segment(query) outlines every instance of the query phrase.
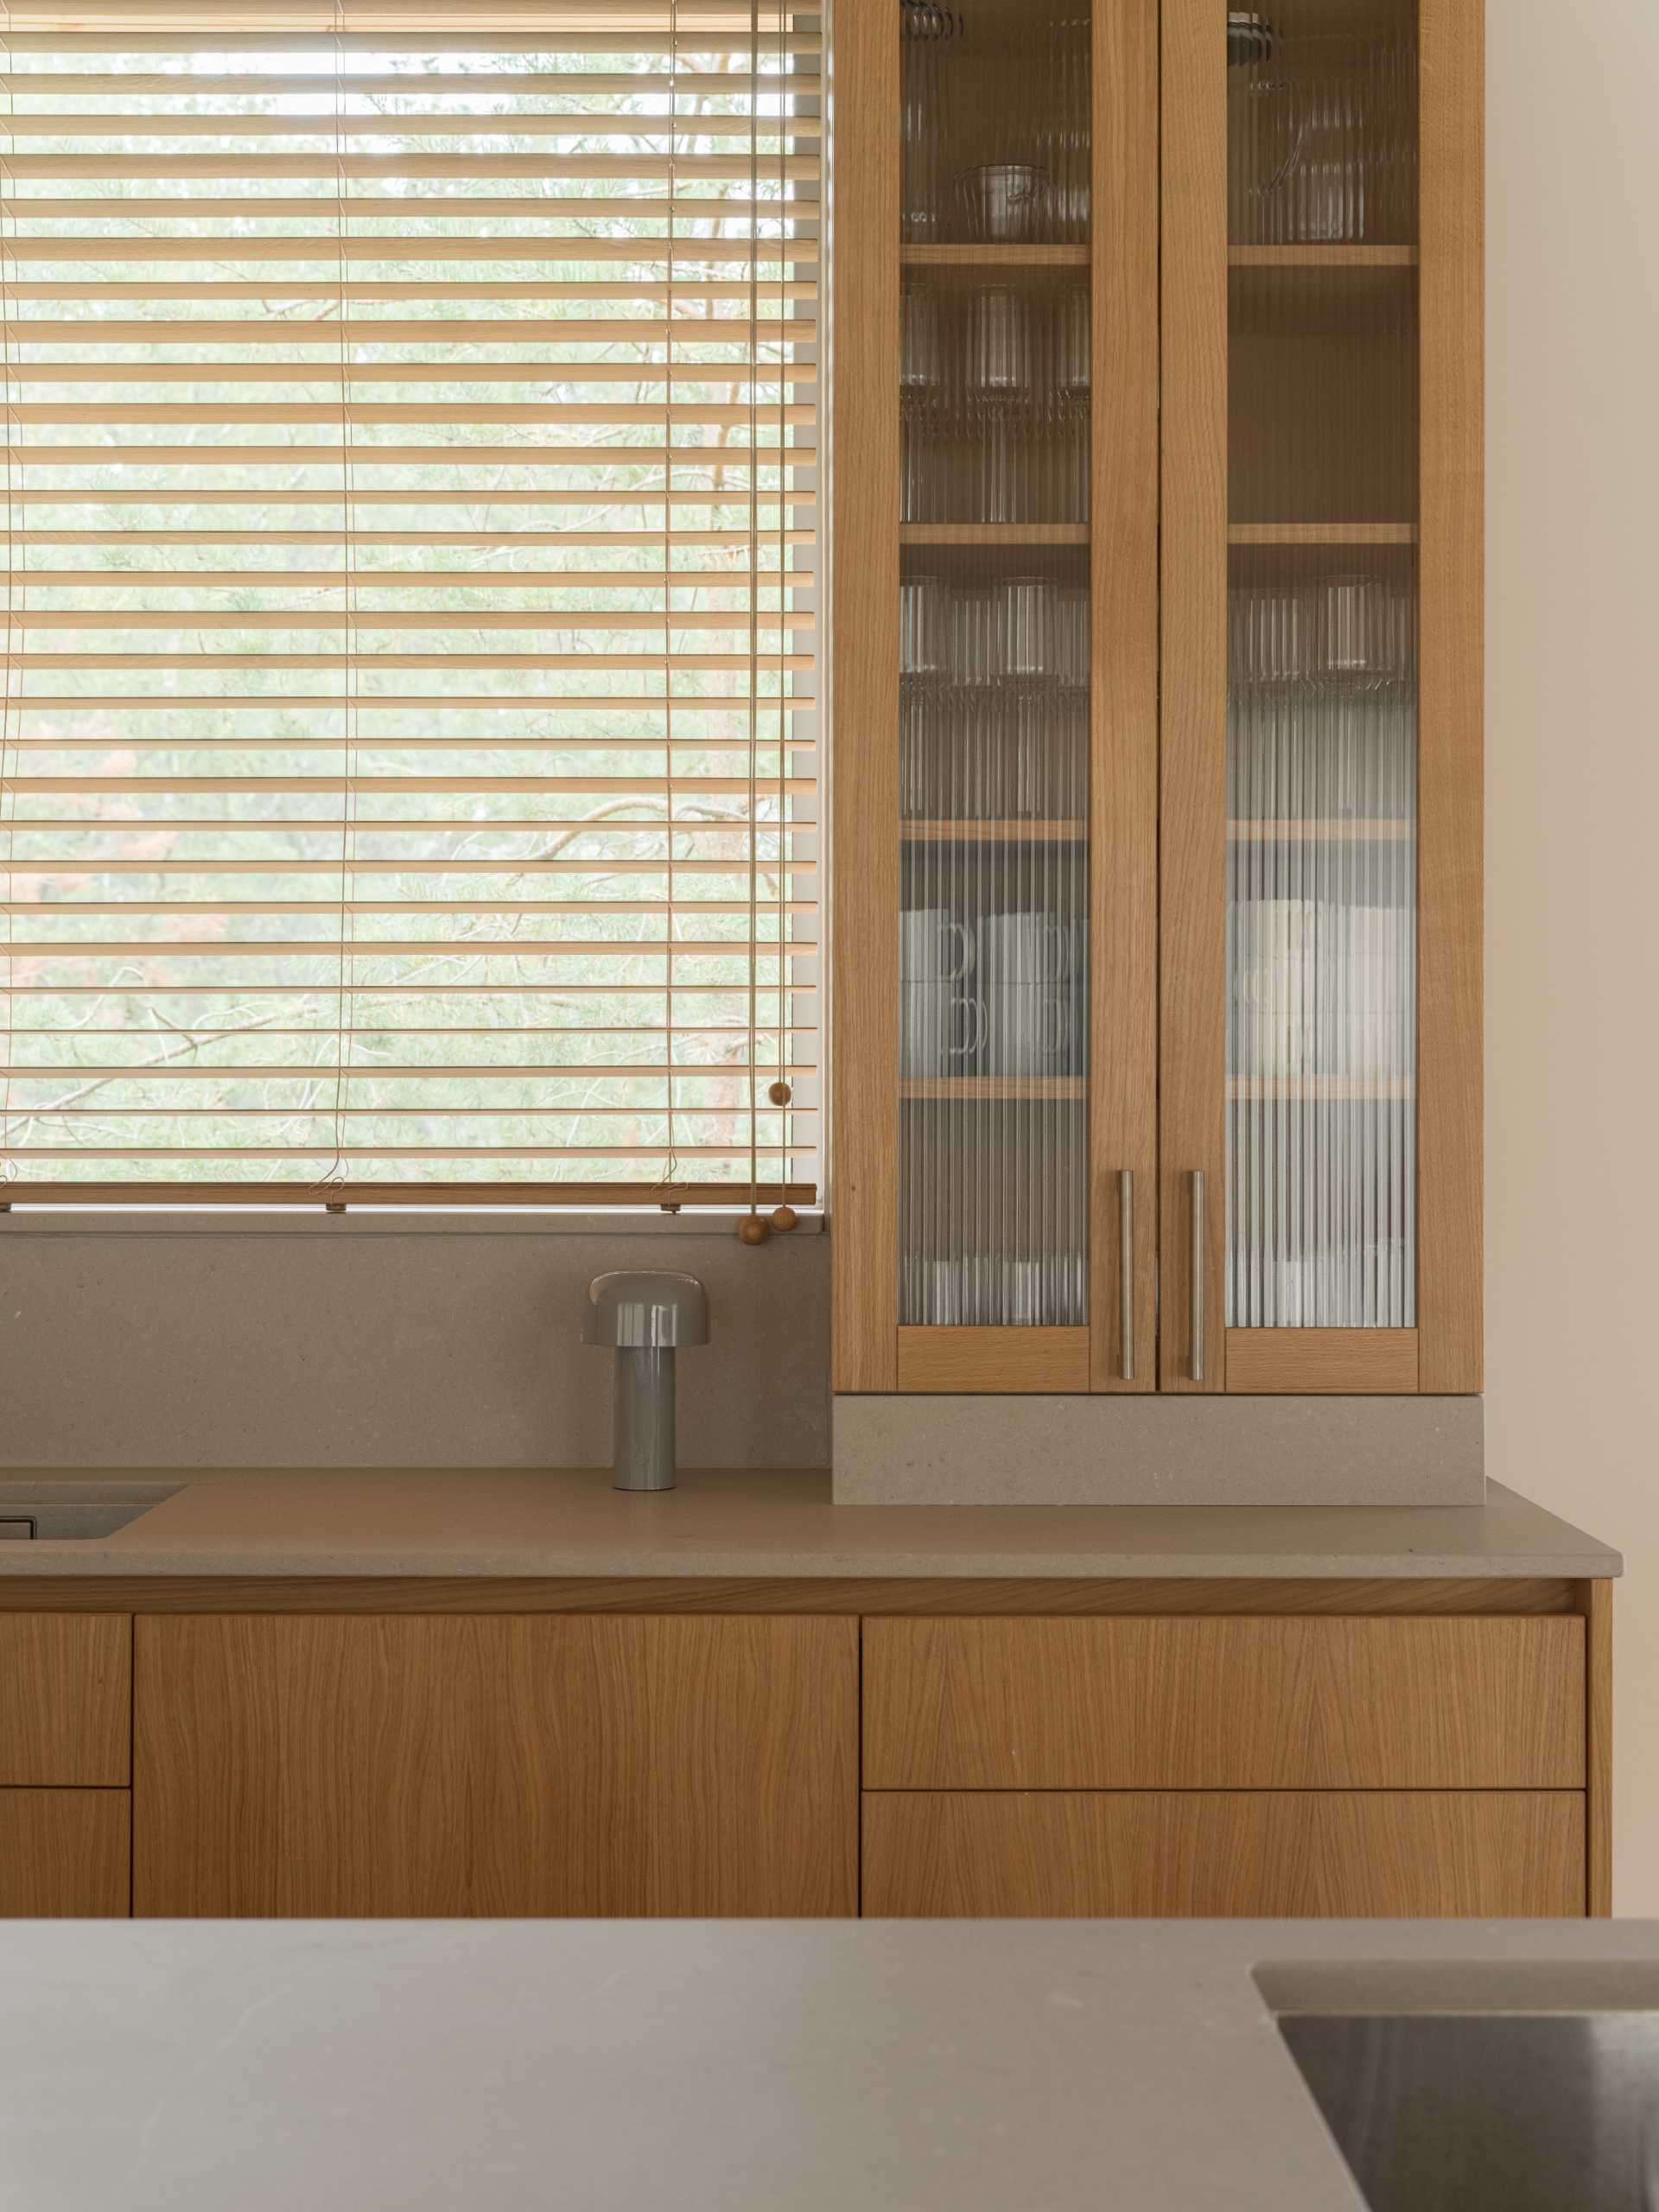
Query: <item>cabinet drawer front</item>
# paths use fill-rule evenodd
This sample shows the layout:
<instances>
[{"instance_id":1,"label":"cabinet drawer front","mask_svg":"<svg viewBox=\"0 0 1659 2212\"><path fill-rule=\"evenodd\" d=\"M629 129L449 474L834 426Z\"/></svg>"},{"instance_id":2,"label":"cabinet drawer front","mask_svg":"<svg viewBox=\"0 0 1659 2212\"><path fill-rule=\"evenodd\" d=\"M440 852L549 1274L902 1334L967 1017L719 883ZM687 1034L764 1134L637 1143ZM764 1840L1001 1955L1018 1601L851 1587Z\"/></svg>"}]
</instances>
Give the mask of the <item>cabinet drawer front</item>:
<instances>
[{"instance_id":1,"label":"cabinet drawer front","mask_svg":"<svg viewBox=\"0 0 1659 2212\"><path fill-rule=\"evenodd\" d=\"M1583 1916L1586 1910L1584 1798L1580 1792L1329 1792L1237 1793L872 1793L863 1799L863 1910L867 1916L1427 1917Z\"/></svg>"},{"instance_id":2,"label":"cabinet drawer front","mask_svg":"<svg viewBox=\"0 0 1659 2212\"><path fill-rule=\"evenodd\" d=\"M0 1616L0 1787L124 1787L130 1778L130 1619L124 1615L12 1615Z\"/></svg>"},{"instance_id":3,"label":"cabinet drawer front","mask_svg":"<svg viewBox=\"0 0 1659 2212\"><path fill-rule=\"evenodd\" d=\"M870 1789L1580 1789L1585 1782L1583 1622L1577 1615L1539 1618L1357 1618L871 1620L864 1627L864 1781Z\"/></svg>"},{"instance_id":4,"label":"cabinet drawer front","mask_svg":"<svg viewBox=\"0 0 1659 2212\"><path fill-rule=\"evenodd\" d=\"M10 1789L0 1791L0 1917L124 1917L130 1910L130 1795L124 1790Z\"/></svg>"},{"instance_id":5,"label":"cabinet drawer front","mask_svg":"<svg viewBox=\"0 0 1659 2212\"><path fill-rule=\"evenodd\" d=\"M854 1621L751 1617L143 1617L137 1639L135 1900L139 1916L852 1916L857 1904L857 1636Z\"/></svg>"}]
</instances>

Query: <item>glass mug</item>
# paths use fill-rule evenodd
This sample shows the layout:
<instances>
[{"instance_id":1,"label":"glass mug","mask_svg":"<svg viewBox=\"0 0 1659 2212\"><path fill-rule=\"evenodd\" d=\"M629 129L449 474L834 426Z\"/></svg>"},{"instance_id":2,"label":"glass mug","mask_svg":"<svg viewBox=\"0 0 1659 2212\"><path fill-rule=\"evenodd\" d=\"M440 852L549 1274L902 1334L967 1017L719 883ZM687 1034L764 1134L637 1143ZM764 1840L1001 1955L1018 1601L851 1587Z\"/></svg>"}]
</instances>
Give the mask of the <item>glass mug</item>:
<instances>
[{"instance_id":1,"label":"glass mug","mask_svg":"<svg viewBox=\"0 0 1659 2212\"><path fill-rule=\"evenodd\" d=\"M1255 899L1236 902L1230 916L1234 1033L1230 1059L1231 1071L1246 1076L1296 1076L1312 1071L1315 1032L1316 907L1313 899Z\"/></svg>"},{"instance_id":2,"label":"glass mug","mask_svg":"<svg viewBox=\"0 0 1659 2212\"><path fill-rule=\"evenodd\" d=\"M1071 969L1071 933L1066 924L1053 914L1038 910L989 915L979 924L978 957L981 972L988 984L1051 983L1065 979Z\"/></svg>"},{"instance_id":3,"label":"glass mug","mask_svg":"<svg viewBox=\"0 0 1659 2212\"><path fill-rule=\"evenodd\" d=\"M1064 1072L1071 1057L1073 1020L1069 993L1054 986L1032 982L1007 982L988 986L985 998L988 1072L1012 1076Z\"/></svg>"},{"instance_id":4,"label":"glass mug","mask_svg":"<svg viewBox=\"0 0 1659 2212\"><path fill-rule=\"evenodd\" d=\"M975 965L974 938L967 925L952 918L946 908L906 909L899 916L900 978L904 982L957 982L967 976Z\"/></svg>"},{"instance_id":5,"label":"glass mug","mask_svg":"<svg viewBox=\"0 0 1659 2212\"><path fill-rule=\"evenodd\" d=\"M962 1064L974 1058L984 1046L987 1024L985 1002L957 993L950 979L935 977L900 982L899 1063L901 1076L916 1078L937 1077L962 1071Z\"/></svg>"}]
</instances>

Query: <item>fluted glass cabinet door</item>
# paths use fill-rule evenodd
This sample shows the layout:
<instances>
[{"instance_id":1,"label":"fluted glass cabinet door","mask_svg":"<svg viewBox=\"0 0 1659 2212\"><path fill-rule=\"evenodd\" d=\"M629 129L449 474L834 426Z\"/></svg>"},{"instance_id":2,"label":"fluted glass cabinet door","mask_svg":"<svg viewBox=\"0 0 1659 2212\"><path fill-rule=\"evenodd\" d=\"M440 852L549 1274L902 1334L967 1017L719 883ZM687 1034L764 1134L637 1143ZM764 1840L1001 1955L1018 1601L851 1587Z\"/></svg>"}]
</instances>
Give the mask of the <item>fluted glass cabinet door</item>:
<instances>
[{"instance_id":1,"label":"fluted glass cabinet door","mask_svg":"<svg viewBox=\"0 0 1659 2212\"><path fill-rule=\"evenodd\" d=\"M837 1389L1082 1391L1154 1387L1156 545L1156 0L846 0L837 15L836 548Z\"/></svg>"},{"instance_id":2,"label":"fluted glass cabinet door","mask_svg":"<svg viewBox=\"0 0 1659 2212\"><path fill-rule=\"evenodd\" d=\"M1208 0L1165 0L1165 124L1164 1340L1165 1388L1243 1390L1417 1391L1478 1387L1478 10L1466 0L1268 0L1248 10Z\"/></svg>"}]
</instances>

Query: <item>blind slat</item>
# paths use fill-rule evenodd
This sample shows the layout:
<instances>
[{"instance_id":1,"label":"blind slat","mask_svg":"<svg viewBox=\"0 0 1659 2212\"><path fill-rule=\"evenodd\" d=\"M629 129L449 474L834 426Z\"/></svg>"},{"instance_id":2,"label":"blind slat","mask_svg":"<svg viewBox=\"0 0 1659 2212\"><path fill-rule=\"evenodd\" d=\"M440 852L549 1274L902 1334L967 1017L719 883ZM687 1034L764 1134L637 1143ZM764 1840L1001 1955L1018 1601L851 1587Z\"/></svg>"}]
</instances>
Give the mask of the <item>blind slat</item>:
<instances>
[{"instance_id":1,"label":"blind slat","mask_svg":"<svg viewBox=\"0 0 1659 2212\"><path fill-rule=\"evenodd\" d=\"M407 111L394 117L324 111L313 116L176 113L169 116L36 111L8 112L3 119L6 134L15 138L73 138L215 137L360 138L384 136L501 137L581 136L699 140L725 137L813 139L820 131L817 119L790 114L730 115L691 110L680 113L676 100L673 113L528 111L507 114L482 111ZM309 89L321 99L327 88L315 82ZM776 173L776 160L767 162L769 173Z\"/></svg>"},{"instance_id":2,"label":"blind slat","mask_svg":"<svg viewBox=\"0 0 1659 2212\"><path fill-rule=\"evenodd\" d=\"M570 181L600 180L744 181L751 177L753 163L743 156L708 155L575 156L561 157L555 168L544 155L400 153L395 158L360 153L321 159L315 154L195 154L105 155L68 153L9 155L5 166L15 183L78 177L114 182L165 179L224 181L241 185L263 179L307 178L330 184L362 178L383 182L389 176L466 178L526 176ZM7 241L19 259L120 258L96 241L75 257L51 250L65 241ZM816 183L817 157L790 156L776 163L762 155L760 159L785 183ZM779 241L764 235L748 243L745 257L775 257ZM278 257L308 259L316 241L308 238L284 246ZM261 257L251 250L261 242L238 238L235 259ZM189 258L188 240L172 243L184 251L150 253L149 258ZM386 241L349 239L354 252ZM790 240L790 258L812 258L793 250L807 241ZM573 240L551 238L537 242L544 246L571 245ZM454 258L500 258L480 251L475 257L457 251ZM584 241L590 245L627 244L617 241ZM27 200L13 202L25 214Z\"/></svg>"},{"instance_id":3,"label":"blind slat","mask_svg":"<svg viewBox=\"0 0 1659 2212\"><path fill-rule=\"evenodd\" d=\"M661 95L672 86L682 99L778 90L779 74L686 69L677 71L579 72L540 71L529 68L499 72L388 71L334 70L327 81L346 94L481 92ZM14 95L88 93L111 98L141 92L178 92L181 80L174 74L124 68L115 77L98 71L11 70L0 66L0 89ZM260 95L317 94L320 80L316 73L285 73L271 70L217 73L193 67L188 85L192 93ZM29 51L27 40L13 40L13 51Z\"/></svg>"},{"instance_id":4,"label":"blind slat","mask_svg":"<svg viewBox=\"0 0 1659 2212\"><path fill-rule=\"evenodd\" d=\"M657 318L482 320L474 318L412 319L372 321L309 318L315 337L306 337L307 322L272 314L257 321L219 319L14 319L13 329L20 344L70 346L223 344L293 348L298 344L346 346L423 343L445 347L497 342L527 346L555 339L569 343L632 344L652 346L749 342L753 326L747 318L681 317L671 323ZM815 326L810 319L767 322L766 337L778 342L809 340Z\"/></svg>"},{"instance_id":5,"label":"blind slat","mask_svg":"<svg viewBox=\"0 0 1659 2212\"><path fill-rule=\"evenodd\" d=\"M219 302L228 298L321 299L335 303L364 301L440 300L543 301L570 299L590 304L602 300L622 299L657 305L671 299L681 306L718 298L742 301L752 296L749 279L675 279L671 287L666 276L578 283L536 279L476 282L453 280L447 270L442 281L350 279L343 287L337 281L284 279L276 287L269 278L139 283L123 281L70 282L22 280L8 284L7 295L11 302L68 299L118 302L124 306L184 299ZM768 277L761 306L778 300L816 302L818 288L810 282L775 283Z\"/></svg>"}]
</instances>

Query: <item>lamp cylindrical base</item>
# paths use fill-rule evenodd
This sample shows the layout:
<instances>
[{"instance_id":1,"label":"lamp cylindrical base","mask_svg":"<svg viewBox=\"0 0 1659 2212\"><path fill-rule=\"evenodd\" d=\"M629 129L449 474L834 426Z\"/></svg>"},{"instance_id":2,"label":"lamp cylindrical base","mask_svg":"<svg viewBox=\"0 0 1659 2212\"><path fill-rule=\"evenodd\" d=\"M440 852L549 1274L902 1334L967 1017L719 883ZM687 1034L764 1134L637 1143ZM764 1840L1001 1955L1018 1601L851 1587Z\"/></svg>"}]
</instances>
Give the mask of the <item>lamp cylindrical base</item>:
<instances>
[{"instance_id":1,"label":"lamp cylindrical base","mask_svg":"<svg viewBox=\"0 0 1659 2212\"><path fill-rule=\"evenodd\" d=\"M624 1491L669 1491L676 1486L676 1409L675 1351L669 1347L620 1348L615 1351L613 1488Z\"/></svg>"}]
</instances>

